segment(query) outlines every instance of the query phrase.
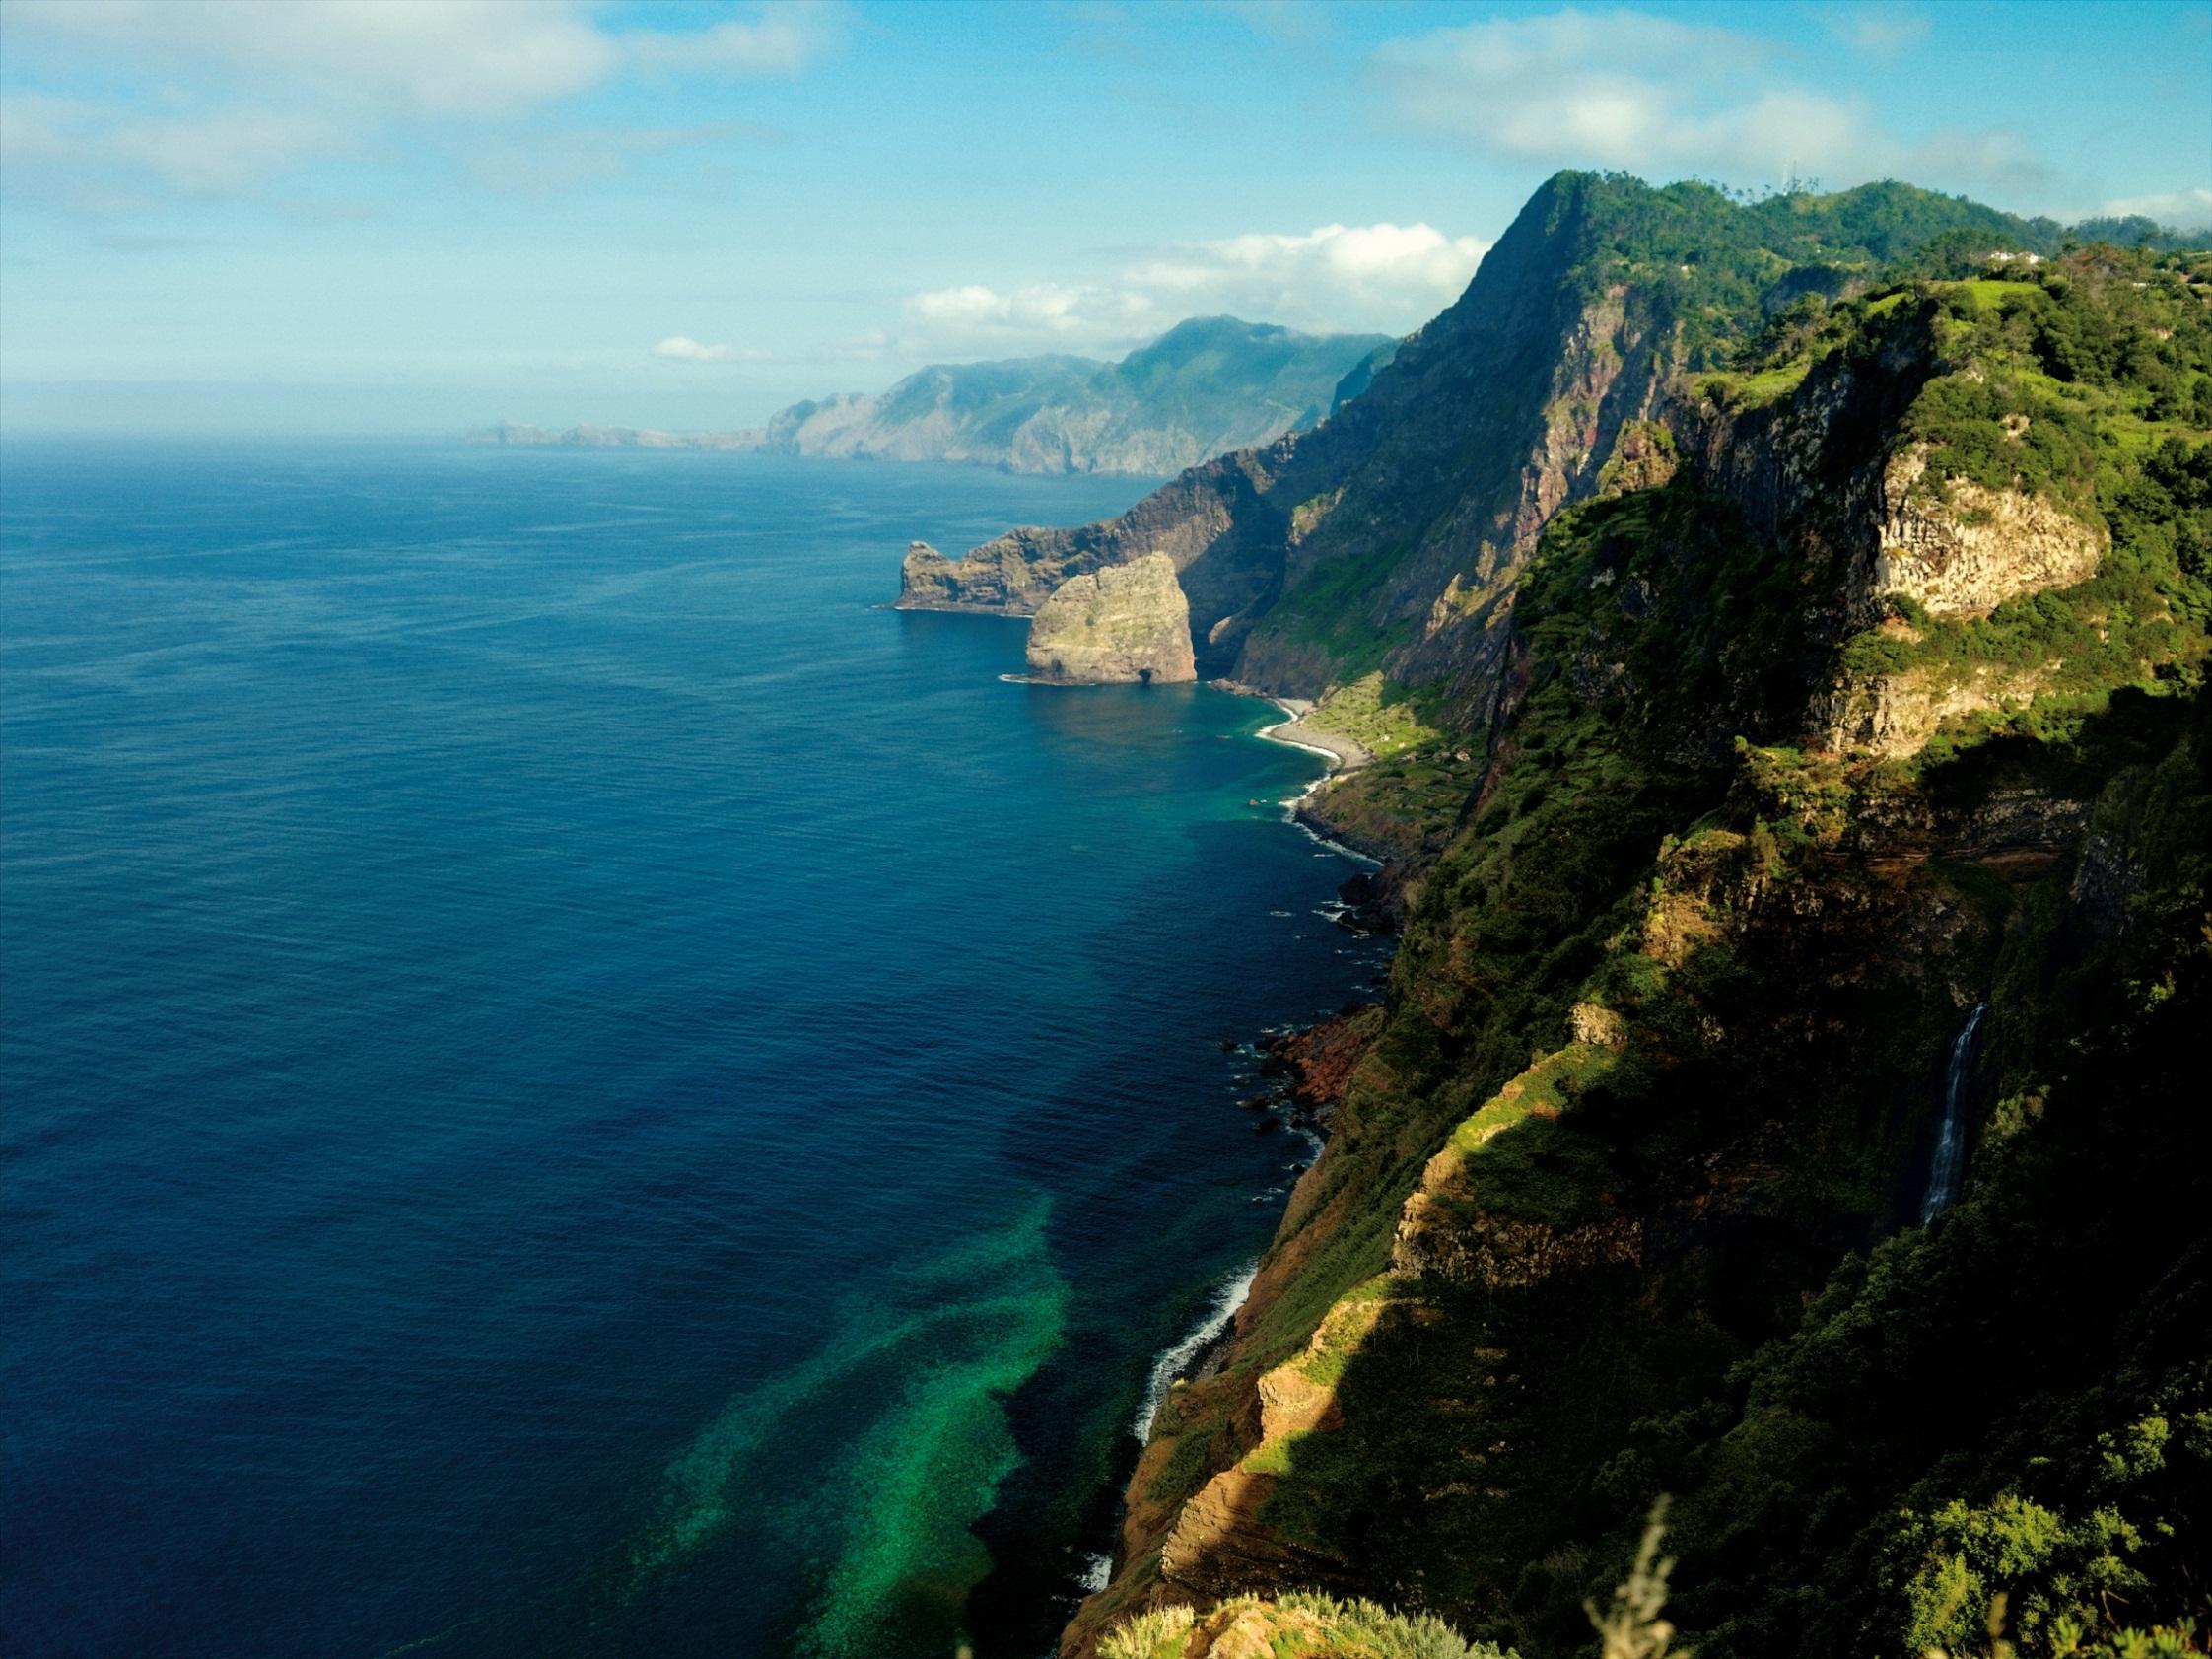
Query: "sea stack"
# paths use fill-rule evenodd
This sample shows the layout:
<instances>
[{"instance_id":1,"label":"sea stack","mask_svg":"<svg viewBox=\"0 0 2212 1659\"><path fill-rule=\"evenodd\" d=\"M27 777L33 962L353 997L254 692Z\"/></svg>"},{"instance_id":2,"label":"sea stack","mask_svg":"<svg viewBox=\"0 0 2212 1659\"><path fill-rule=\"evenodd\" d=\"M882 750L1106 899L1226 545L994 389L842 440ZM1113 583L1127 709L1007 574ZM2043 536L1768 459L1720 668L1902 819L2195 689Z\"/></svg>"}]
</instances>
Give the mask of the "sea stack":
<instances>
[{"instance_id":1,"label":"sea stack","mask_svg":"<svg viewBox=\"0 0 2212 1659\"><path fill-rule=\"evenodd\" d=\"M1187 601L1170 557L1156 552L1065 581L1034 613L1027 650L1028 671L1037 680L1075 684L1186 682L1197 679Z\"/></svg>"}]
</instances>

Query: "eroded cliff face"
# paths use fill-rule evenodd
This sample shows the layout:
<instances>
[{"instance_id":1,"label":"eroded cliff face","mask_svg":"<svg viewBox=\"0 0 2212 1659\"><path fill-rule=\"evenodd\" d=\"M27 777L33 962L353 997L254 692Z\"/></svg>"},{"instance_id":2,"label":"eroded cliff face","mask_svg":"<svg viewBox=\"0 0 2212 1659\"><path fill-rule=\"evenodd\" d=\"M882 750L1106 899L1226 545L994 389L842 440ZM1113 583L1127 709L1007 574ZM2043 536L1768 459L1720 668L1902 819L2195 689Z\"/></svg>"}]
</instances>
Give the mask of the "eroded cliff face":
<instances>
[{"instance_id":1,"label":"eroded cliff face","mask_svg":"<svg viewBox=\"0 0 2212 1659\"><path fill-rule=\"evenodd\" d=\"M1026 658L1031 678L1070 684L1159 683L1186 682L1196 678L1189 624L1189 609L1170 558L1156 553L1068 579L1038 607L1031 621Z\"/></svg>"},{"instance_id":2,"label":"eroded cliff face","mask_svg":"<svg viewBox=\"0 0 2212 1659\"><path fill-rule=\"evenodd\" d=\"M2010 670L1982 663L1963 673L1914 671L1842 676L1812 711L1809 734L1826 748L1862 751L1887 759L1907 758L1921 751L1946 724L1979 714L2026 709L2050 677L2044 668Z\"/></svg>"},{"instance_id":3,"label":"eroded cliff face","mask_svg":"<svg viewBox=\"0 0 2212 1659\"><path fill-rule=\"evenodd\" d=\"M1677 359L1675 334L1636 289L1567 280L1603 236L1606 210L1579 179L1564 177L1540 193L1491 251L1461 301L1402 345L1364 392L1316 429L1191 469L1120 518L1071 530L1016 529L956 559L909 565L901 605L1029 609L1060 580L1153 550L1173 558L1191 602L1194 648L1201 667L1281 695L1317 696L1382 641L1400 677L1421 681L1453 676L1486 652L1486 628L1552 513L1590 492L1622 427L1649 415Z\"/></svg>"},{"instance_id":4,"label":"eroded cliff face","mask_svg":"<svg viewBox=\"0 0 2212 1659\"><path fill-rule=\"evenodd\" d=\"M1117 518L1073 529L1016 528L951 560L922 542L910 547L903 573L899 608L971 610L1030 615L1064 580L1148 554L1161 553L1173 562L1193 609L1195 635L1201 636L1224 615L1253 605L1271 583L1264 562L1248 557L1243 548L1268 522L1263 500L1274 476L1270 466L1294 447L1287 441L1265 449L1240 451L1188 472Z\"/></svg>"},{"instance_id":5,"label":"eroded cliff face","mask_svg":"<svg viewBox=\"0 0 2212 1659\"><path fill-rule=\"evenodd\" d=\"M911 541L902 566L902 590L896 608L983 612L988 614L1030 615L1069 576L1079 573L1065 562L1024 558L1015 539L1030 532L1016 532L1001 539L1004 547L980 548L959 560L951 560L927 541ZM1094 561L1082 568L1096 569Z\"/></svg>"},{"instance_id":6,"label":"eroded cliff face","mask_svg":"<svg viewBox=\"0 0 2212 1659\"><path fill-rule=\"evenodd\" d=\"M1937 617L1986 615L2005 600L2085 581L2095 574L2109 545L2108 533L2038 495L2019 489L1991 490L1965 478L1928 479L1926 445L1912 444L1894 454L1882 474L1882 510L1869 585L1874 594L1903 593Z\"/></svg>"},{"instance_id":7,"label":"eroded cliff face","mask_svg":"<svg viewBox=\"0 0 2212 1659\"><path fill-rule=\"evenodd\" d=\"M1227 1368L1170 1398L1130 1489L1114 1581L1068 1627L1071 1657L1131 1611L1347 1586L1541 1654L1581 1651L1580 1598L1604 1585L1587 1541L1624 1536L1658 1490L1701 1490L1702 1569L1749 1601L1742 1560L1794 1546L1733 1517L1749 1503L1804 1532L1809 1560L1849 1541L1808 1510L1886 1421L1813 1426L1850 1387L1882 1392L1883 1345L1814 1299L1891 1295L1908 1348L1914 1282L1851 1266L1911 1220L1910 1187L1927 1154L1925 1103L1970 1007L1995 1007L1989 1066L2021 1078L2060 1051L2076 965L2147 947L2147 895L2202 843L2151 795L2207 787L2202 716L2140 687L2186 683L2203 657L2202 629L2160 632L2103 670L2126 690L2106 713L1953 763L1935 738L2072 690L2065 656L2029 635L1957 634L2014 600L2049 593L2116 633L2125 605L2071 593L2106 568L2113 538L2093 508L2030 484L1930 473L1927 404L1983 372L1949 341L1937 304L1870 313L1848 350L1726 388L1609 364L1644 349L1618 295L1582 307L1547 385L1544 434L1486 518L1437 524L1431 592L1415 647L1450 642L1446 686L1477 763L1450 842L1423 846L1387 1013L1371 1016L1329 1083L1336 1137L1298 1185L1242 1311ZM1775 1652L1778 1628L1813 1638L1792 1599L1802 1566L1752 1624L1711 1601L1690 1608L1729 1655ZM1818 1651L1864 1652L1880 1604L1864 1539ZM1286 572L1361 498L1356 480L1302 496L1286 518ZM1968 1185L2041 1133L2039 1092L1993 1115ZM1326 643L1264 623L1245 650L1320 651ZM2166 941L2202 939L2201 897L2179 896ZM2016 1245L2042 1196L1963 1252ZM2162 1262L2128 1259L2129 1295L2157 1296ZM1769 1365L1747 1405L1734 1366ZM1800 1323L1817 1328L1810 1358L1789 1358ZM1955 1283L1951 1318L1981 1319ZM1534 562L1502 551L1534 529Z\"/></svg>"},{"instance_id":8,"label":"eroded cliff face","mask_svg":"<svg viewBox=\"0 0 2212 1659\"><path fill-rule=\"evenodd\" d=\"M2111 544L2108 529L2073 506L2017 483L2004 490L1930 470L1930 446L1902 429L1916 400L1951 380L1979 380L1974 363L1948 361L1927 320L1900 313L1861 353L1818 363L1791 393L1753 408L1723 406L1684 385L1664 417L1679 434L1701 485L1736 508L1748 524L1800 559L1817 635L1833 643L1850 630L1874 630L1900 642L1917 643L1922 633L1893 608L1899 605L1938 620L1984 617L2007 601L2083 583L2096 575ZM1948 722L2026 706L2051 684L2054 663L1978 662L1891 672L1844 665L1809 700L1804 739L1818 746L1899 759L1917 753ZM2022 442L2030 421L2023 415L2006 422L2007 441Z\"/></svg>"}]
</instances>

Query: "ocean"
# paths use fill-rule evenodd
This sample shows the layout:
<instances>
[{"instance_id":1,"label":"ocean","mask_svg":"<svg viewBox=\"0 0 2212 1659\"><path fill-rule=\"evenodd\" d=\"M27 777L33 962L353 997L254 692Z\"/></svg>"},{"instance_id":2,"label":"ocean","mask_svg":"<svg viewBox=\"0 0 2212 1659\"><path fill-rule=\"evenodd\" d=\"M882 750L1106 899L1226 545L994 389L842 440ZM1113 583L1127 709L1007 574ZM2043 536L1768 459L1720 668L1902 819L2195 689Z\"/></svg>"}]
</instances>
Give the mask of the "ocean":
<instances>
[{"instance_id":1,"label":"ocean","mask_svg":"<svg viewBox=\"0 0 2212 1659\"><path fill-rule=\"evenodd\" d=\"M1282 820L1317 758L1255 737L1276 711L1211 689L1021 686L1020 623L885 610L910 536L959 548L1015 522L1079 523L1127 506L1145 482L641 451L521 451L401 445L9 443L0 452L0 1648L23 1659L661 1656L1042 1654L1105 1545L1149 1374L1264 1247L1307 1143L1234 1103L1254 1088L1242 1040L1360 995L1384 958L1321 914L1350 865Z\"/></svg>"}]
</instances>

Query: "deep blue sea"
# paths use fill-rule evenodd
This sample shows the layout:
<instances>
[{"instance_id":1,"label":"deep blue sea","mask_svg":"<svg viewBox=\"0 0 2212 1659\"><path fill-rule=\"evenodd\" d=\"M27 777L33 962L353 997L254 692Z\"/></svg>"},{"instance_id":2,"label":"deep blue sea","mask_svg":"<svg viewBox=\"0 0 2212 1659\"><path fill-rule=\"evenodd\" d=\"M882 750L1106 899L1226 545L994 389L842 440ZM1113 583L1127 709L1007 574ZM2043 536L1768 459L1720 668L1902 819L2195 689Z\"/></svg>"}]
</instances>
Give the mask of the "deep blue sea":
<instances>
[{"instance_id":1,"label":"deep blue sea","mask_svg":"<svg viewBox=\"0 0 2212 1659\"><path fill-rule=\"evenodd\" d=\"M1333 1008L1372 980L1380 955L1317 915L1349 868L1265 806L1298 790L1318 762L1253 735L1274 711L1210 689L1024 687L1018 622L886 611L909 537L961 547L1015 522L1080 522L1126 506L1144 484L708 455L377 446L104 446L13 441L0 453L0 1646L17 1659L839 1655L866 1659L1041 1653L1110 1523L1150 1365L1266 1242L1304 1143L1235 1108L1251 1062L1221 1044Z\"/></svg>"}]
</instances>

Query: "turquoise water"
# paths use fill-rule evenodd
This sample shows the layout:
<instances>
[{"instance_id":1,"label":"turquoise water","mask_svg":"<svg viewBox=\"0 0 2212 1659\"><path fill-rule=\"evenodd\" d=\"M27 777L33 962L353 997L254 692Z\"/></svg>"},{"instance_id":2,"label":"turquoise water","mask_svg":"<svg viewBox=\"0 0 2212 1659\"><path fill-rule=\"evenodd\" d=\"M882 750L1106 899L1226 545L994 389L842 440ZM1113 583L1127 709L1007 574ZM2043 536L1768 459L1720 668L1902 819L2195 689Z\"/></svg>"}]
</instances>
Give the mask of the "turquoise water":
<instances>
[{"instance_id":1,"label":"turquoise water","mask_svg":"<svg viewBox=\"0 0 2212 1659\"><path fill-rule=\"evenodd\" d=\"M1272 710L1200 687L1065 690L1017 685L1019 624L884 611L910 535L960 546L1015 521L1078 522L1126 505L1142 484L706 456L374 448L87 448L14 443L0 453L0 1237L7 1417L0 1611L11 1655L924 1655L1042 1652L1109 1524L1149 1361L1265 1242L1303 1143L1234 1109L1244 1062L1221 1043L1332 1007L1372 978L1378 956L1316 914L1348 869L1266 807L1311 777L1314 758L1252 737Z\"/></svg>"}]
</instances>

